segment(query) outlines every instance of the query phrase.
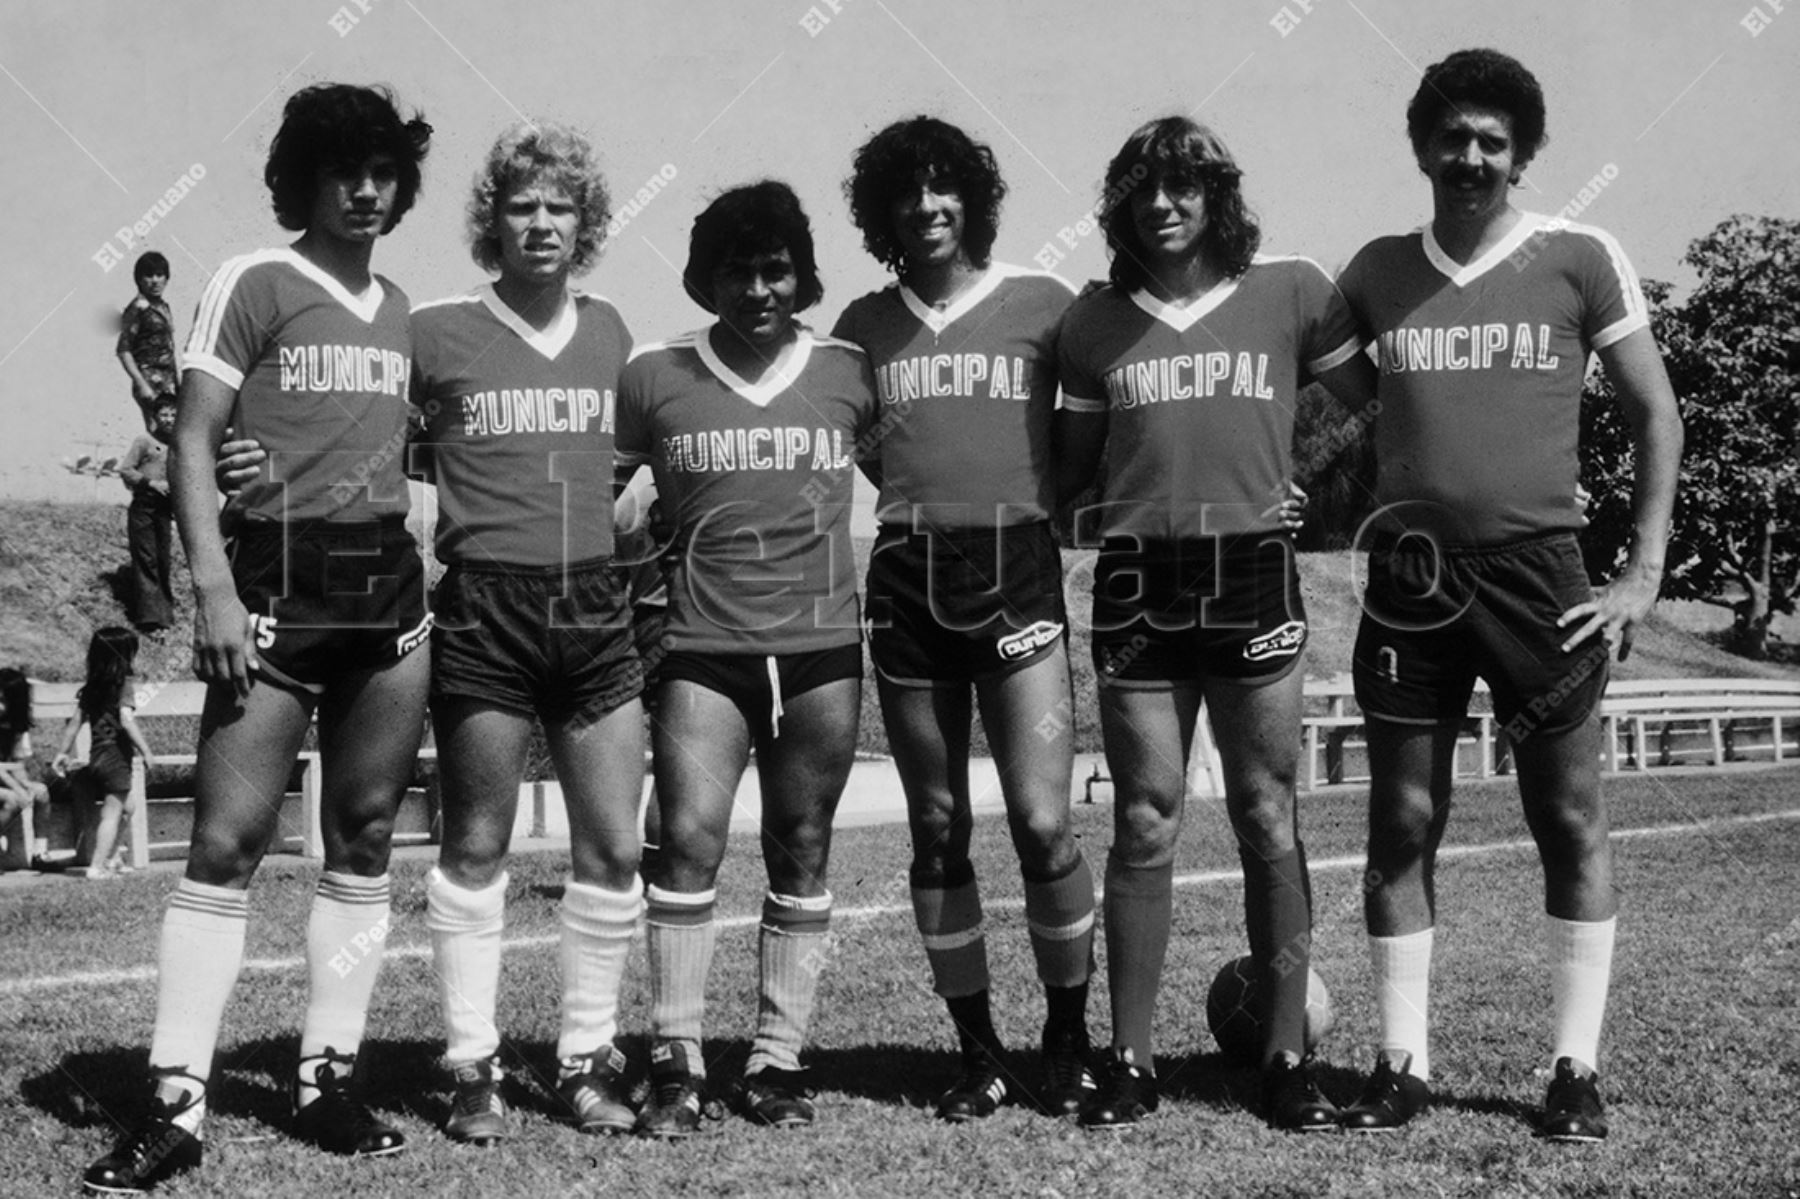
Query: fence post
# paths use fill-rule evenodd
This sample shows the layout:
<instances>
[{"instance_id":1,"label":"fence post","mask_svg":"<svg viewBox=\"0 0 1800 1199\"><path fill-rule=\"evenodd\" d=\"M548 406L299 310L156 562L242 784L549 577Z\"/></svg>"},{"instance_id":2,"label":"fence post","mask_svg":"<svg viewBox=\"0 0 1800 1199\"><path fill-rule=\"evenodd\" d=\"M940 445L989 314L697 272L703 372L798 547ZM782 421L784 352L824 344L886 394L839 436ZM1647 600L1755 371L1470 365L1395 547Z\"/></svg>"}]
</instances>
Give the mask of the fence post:
<instances>
[{"instance_id":1,"label":"fence post","mask_svg":"<svg viewBox=\"0 0 1800 1199\"><path fill-rule=\"evenodd\" d=\"M321 823L322 783L318 753L307 752L300 755L301 777L303 856L322 860L324 855Z\"/></svg>"}]
</instances>

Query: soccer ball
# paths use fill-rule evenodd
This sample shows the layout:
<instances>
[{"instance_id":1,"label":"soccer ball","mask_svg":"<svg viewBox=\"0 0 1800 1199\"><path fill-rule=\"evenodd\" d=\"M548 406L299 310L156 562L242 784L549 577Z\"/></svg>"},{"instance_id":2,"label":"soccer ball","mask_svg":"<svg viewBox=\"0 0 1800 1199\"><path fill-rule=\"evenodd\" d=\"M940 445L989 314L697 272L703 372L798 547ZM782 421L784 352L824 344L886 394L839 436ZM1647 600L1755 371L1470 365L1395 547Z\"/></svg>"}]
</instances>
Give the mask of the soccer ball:
<instances>
[{"instance_id":1,"label":"soccer ball","mask_svg":"<svg viewBox=\"0 0 1800 1199\"><path fill-rule=\"evenodd\" d=\"M1253 1065L1259 1063L1263 1048L1263 1030L1257 1013L1260 1006L1260 983L1252 957L1246 953L1225 963L1216 974L1207 995L1207 1018L1210 1029L1224 1056L1234 1064ZM1330 995L1318 972L1309 970L1305 1030L1305 1048L1310 1053L1319 1045L1330 1031L1335 1019Z\"/></svg>"}]
</instances>

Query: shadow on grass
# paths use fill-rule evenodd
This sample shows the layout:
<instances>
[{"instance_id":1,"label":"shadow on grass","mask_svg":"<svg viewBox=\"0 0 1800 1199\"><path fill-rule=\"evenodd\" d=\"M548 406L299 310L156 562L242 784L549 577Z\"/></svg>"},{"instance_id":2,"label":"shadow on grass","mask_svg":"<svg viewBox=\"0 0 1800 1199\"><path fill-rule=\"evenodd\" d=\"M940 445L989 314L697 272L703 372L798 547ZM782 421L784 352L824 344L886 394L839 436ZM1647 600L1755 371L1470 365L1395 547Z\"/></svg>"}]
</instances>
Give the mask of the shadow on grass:
<instances>
[{"instance_id":1,"label":"shadow on grass","mask_svg":"<svg viewBox=\"0 0 1800 1199\"><path fill-rule=\"evenodd\" d=\"M51 1068L22 1080L19 1094L29 1104L71 1128L120 1127L143 1114L148 1098L148 1049L119 1047L67 1054ZM283 1131L290 1125L291 1105L289 1089L298 1058L298 1036L291 1035L238 1043L217 1056L208 1095L208 1111L249 1118ZM363 1099L376 1111L405 1112L435 1121L441 1114L434 1093L446 1086L440 1064L442 1043L416 1041L373 1041L363 1044L356 1069Z\"/></svg>"}]
</instances>

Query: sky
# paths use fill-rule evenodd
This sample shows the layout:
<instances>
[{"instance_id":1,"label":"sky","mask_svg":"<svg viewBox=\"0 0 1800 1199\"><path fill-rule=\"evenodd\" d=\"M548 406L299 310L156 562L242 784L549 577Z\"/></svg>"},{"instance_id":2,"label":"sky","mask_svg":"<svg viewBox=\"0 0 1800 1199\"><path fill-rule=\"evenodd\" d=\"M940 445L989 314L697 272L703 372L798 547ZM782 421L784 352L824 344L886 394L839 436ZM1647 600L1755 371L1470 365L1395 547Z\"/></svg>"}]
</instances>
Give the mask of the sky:
<instances>
[{"instance_id":1,"label":"sky","mask_svg":"<svg viewBox=\"0 0 1800 1199\"><path fill-rule=\"evenodd\" d=\"M468 256L462 216L471 178L496 134L519 118L566 120L593 137L618 208L657 175L667 182L618 232L582 288L612 298L641 343L705 324L678 284L691 219L719 190L760 177L794 185L813 220L827 296L808 320L828 329L847 302L887 281L851 226L840 188L857 145L890 121L921 112L951 120L994 148L1009 187L995 258L1053 268L1075 283L1106 273L1103 238L1082 223L1096 202L1106 160L1140 122L1187 112L1220 131L1239 160L1268 252L1306 254L1335 272L1366 239L1419 226L1429 217L1429 193L1405 142L1404 110L1424 67L1456 49L1485 44L1513 53L1538 75L1547 97L1550 138L1515 197L1521 208L1556 213L1598 175L1606 181L1579 216L1617 235L1642 276L1683 282L1683 248L1733 212L1800 215L1800 3L1775 13L1767 0L1488 0L1113 0L686 0L679 2L368 0L157 4L0 0L0 198L9 284L0 295L0 498L125 501L117 482L70 475L65 460L120 453L141 427L112 346L137 253L157 248L173 263L168 296L184 339L205 278L229 256L293 240L274 223L260 173L287 94L314 81L384 82L436 127L420 203L378 248L374 265L418 302L465 291L485 280ZM162 216L153 209L171 188L185 192Z\"/></svg>"}]
</instances>

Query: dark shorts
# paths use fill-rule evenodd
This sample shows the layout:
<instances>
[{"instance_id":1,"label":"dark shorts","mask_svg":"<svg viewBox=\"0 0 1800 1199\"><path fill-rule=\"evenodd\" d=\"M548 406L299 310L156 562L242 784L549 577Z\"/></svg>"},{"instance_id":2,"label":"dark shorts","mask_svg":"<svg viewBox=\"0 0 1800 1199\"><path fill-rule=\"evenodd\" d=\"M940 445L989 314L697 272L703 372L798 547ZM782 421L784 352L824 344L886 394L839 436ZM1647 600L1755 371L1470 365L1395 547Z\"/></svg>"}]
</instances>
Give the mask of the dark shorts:
<instances>
[{"instance_id":1,"label":"dark shorts","mask_svg":"<svg viewBox=\"0 0 1800 1199\"><path fill-rule=\"evenodd\" d=\"M1438 549L1416 538L1372 550L1362 619L1353 656L1356 699L1366 715L1400 723L1434 725L1463 720L1477 676L1488 681L1497 717L1516 741L1533 732L1559 733L1583 724L1597 705L1608 679L1609 647L1594 638L1565 652L1559 647L1571 630L1556 627L1560 613L1593 597L1576 536L1558 533L1498 546Z\"/></svg>"},{"instance_id":2,"label":"dark shorts","mask_svg":"<svg viewBox=\"0 0 1800 1199\"><path fill-rule=\"evenodd\" d=\"M416 543L400 517L378 521L349 523L315 522L290 535L285 524L245 521L236 528L230 553L236 589L251 617L259 672L277 683L317 692L345 673L378 669L403 657L427 641L432 621L426 608L424 572Z\"/></svg>"},{"instance_id":3,"label":"dark shorts","mask_svg":"<svg viewBox=\"0 0 1800 1199\"><path fill-rule=\"evenodd\" d=\"M588 724L642 694L645 672L638 656L623 572L606 561L542 568L452 564L433 592L434 617L432 697L478 700L556 723Z\"/></svg>"},{"instance_id":4,"label":"dark shorts","mask_svg":"<svg viewBox=\"0 0 1800 1199\"><path fill-rule=\"evenodd\" d=\"M1104 547L1096 560L1092 646L1099 685L1152 690L1212 678L1263 684L1286 676L1300 661L1307 638L1307 627L1291 539L1274 532L1226 540L1201 540Z\"/></svg>"},{"instance_id":5,"label":"dark shorts","mask_svg":"<svg viewBox=\"0 0 1800 1199\"><path fill-rule=\"evenodd\" d=\"M1048 522L992 529L911 534L889 527L882 528L871 555L867 584L867 617L871 626L871 656L878 671L888 681L911 687L960 685L1005 675L1040 660L1066 642L1067 628L1060 552Z\"/></svg>"},{"instance_id":6,"label":"dark shorts","mask_svg":"<svg viewBox=\"0 0 1800 1199\"><path fill-rule=\"evenodd\" d=\"M860 643L823 650L778 655L705 653L670 651L660 663L658 682L663 685L677 680L692 682L727 697L736 706L753 731L766 727L778 737L781 703L827 684L848 678L862 678L862 660Z\"/></svg>"}]
</instances>

